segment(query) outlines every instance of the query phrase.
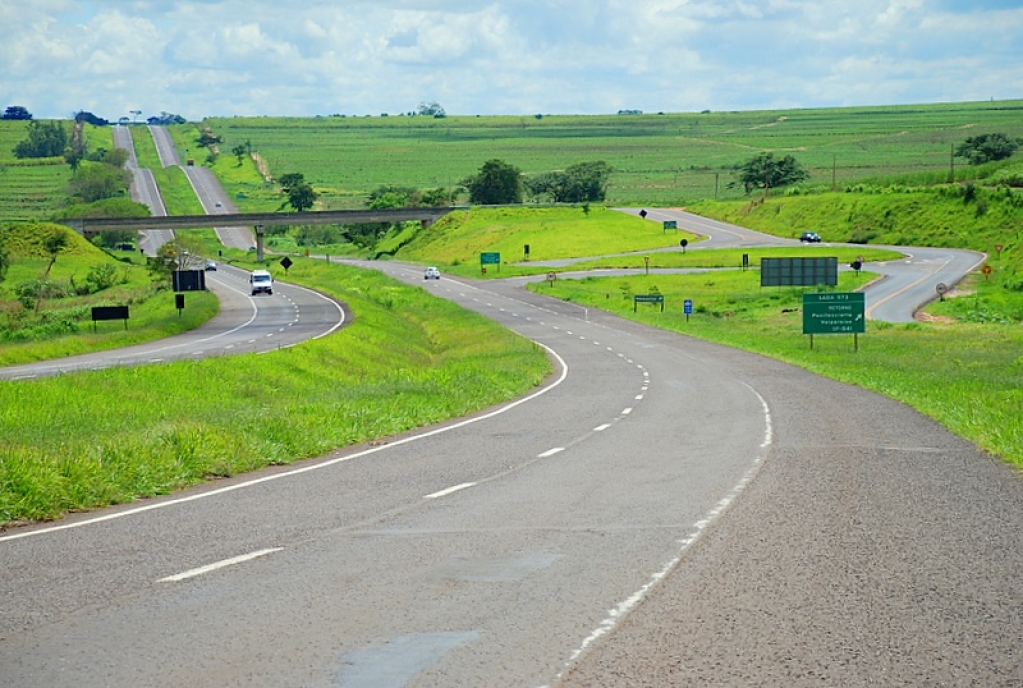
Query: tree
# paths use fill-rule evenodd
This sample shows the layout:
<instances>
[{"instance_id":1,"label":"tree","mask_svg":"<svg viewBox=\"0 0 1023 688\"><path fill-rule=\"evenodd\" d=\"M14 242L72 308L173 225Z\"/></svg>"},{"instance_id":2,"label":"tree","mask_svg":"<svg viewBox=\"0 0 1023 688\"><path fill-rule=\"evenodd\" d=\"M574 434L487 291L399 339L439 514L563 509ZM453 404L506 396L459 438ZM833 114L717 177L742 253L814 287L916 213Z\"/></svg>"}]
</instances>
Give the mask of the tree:
<instances>
[{"instance_id":1,"label":"tree","mask_svg":"<svg viewBox=\"0 0 1023 688\"><path fill-rule=\"evenodd\" d=\"M524 187L532 199L539 199L543 196L548 196L550 200L556 202L564 182L564 176L563 172L558 172L543 172L532 175L524 180Z\"/></svg>"},{"instance_id":2,"label":"tree","mask_svg":"<svg viewBox=\"0 0 1023 688\"><path fill-rule=\"evenodd\" d=\"M130 186L131 178L131 171L103 163L94 163L86 162L79 165L68 184L68 194L82 202L88 203L125 194Z\"/></svg>"},{"instance_id":3,"label":"tree","mask_svg":"<svg viewBox=\"0 0 1023 688\"><path fill-rule=\"evenodd\" d=\"M978 165L988 162L1006 159L1012 156L1019 147L1021 140L1017 139L1011 139L1003 133L991 133L968 138L954 150L954 156L966 158L971 165Z\"/></svg>"},{"instance_id":4,"label":"tree","mask_svg":"<svg viewBox=\"0 0 1023 688\"><path fill-rule=\"evenodd\" d=\"M80 111L75 114L74 119L76 123L86 122L94 126L100 127L109 125L109 121L104 118L101 118L88 111Z\"/></svg>"},{"instance_id":5,"label":"tree","mask_svg":"<svg viewBox=\"0 0 1023 688\"><path fill-rule=\"evenodd\" d=\"M367 206L371 209L391 209L417 206L421 204L421 195L418 189L411 187L406 187L391 185L382 185L370 193Z\"/></svg>"},{"instance_id":6,"label":"tree","mask_svg":"<svg viewBox=\"0 0 1023 688\"><path fill-rule=\"evenodd\" d=\"M31 120L33 116L25 107L12 105L6 108L2 116L2 120Z\"/></svg>"},{"instance_id":7,"label":"tree","mask_svg":"<svg viewBox=\"0 0 1023 688\"><path fill-rule=\"evenodd\" d=\"M605 161L593 161L574 164L565 170L566 181L563 201L569 203L592 202L600 202L605 201L608 181L613 170Z\"/></svg>"},{"instance_id":8,"label":"tree","mask_svg":"<svg viewBox=\"0 0 1023 688\"><path fill-rule=\"evenodd\" d=\"M68 148L63 157L70 167L73 173L77 170L81 162L85 158L84 153L80 150L69 149Z\"/></svg>"},{"instance_id":9,"label":"tree","mask_svg":"<svg viewBox=\"0 0 1023 688\"><path fill-rule=\"evenodd\" d=\"M806 173L792 155L787 155L780 159L775 159L773 153L767 152L762 152L741 166L738 182L742 185L747 195L752 189L759 188L767 189L780 187L800 182L808 178L810 174Z\"/></svg>"},{"instance_id":10,"label":"tree","mask_svg":"<svg viewBox=\"0 0 1023 688\"><path fill-rule=\"evenodd\" d=\"M513 204L522 202L524 186L520 169L499 159L494 159L484 163L478 174L465 180L464 185L469 191L471 203L483 205Z\"/></svg>"},{"instance_id":11,"label":"tree","mask_svg":"<svg viewBox=\"0 0 1023 688\"><path fill-rule=\"evenodd\" d=\"M50 261L45 270L43 277L47 278L56 260L59 253L70 244L66 231L61 228L55 228L44 240L43 244L45 249L50 256Z\"/></svg>"},{"instance_id":12,"label":"tree","mask_svg":"<svg viewBox=\"0 0 1023 688\"><path fill-rule=\"evenodd\" d=\"M211 129L208 127L202 131L200 135L195 141L199 146L209 148L217 145L223 142L222 138L214 134Z\"/></svg>"},{"instance_id":13,"label":"tree","mask_svg":"<svg viewBox=\"0 0 1023 688\"><path fill-rule=\"evenodd\" d=\"M605 200L607 184L613 169L603 161L594 161L574 164L563 171L541 173L532 177L526 181L526 187L535 198L545 194L549 194L554 202L565 203L575 203L598 202Z\"/></svg>"},{"instance_id":14,"label":"tree","mask_svg":"<svg viewBox=\"0 0 1023 688\"><path fill-rule=\"evenodd\" d=\"M318 195L310 184L303 182L290 188L287 193L288 197L287 203L291 205L295 210L301 212L313 207Z\"/></svg>"},{"instance_id":15,"label":"tree","mask_svg":"<svg viewBox=\"0 0 1023 688\"><path fill-rule=\"evenodd\" d=\"M433 102L429 103L421 103L417 109L416 114L423 116L431 116L437 118L442 118L446 117L446 113L443 107L438 102Z\"/></svg>"},{"instance_id":16,"label":"tree","mask_svg":"<svg viewBox=\"0 0 1023 688\"><path fill-rule=\"evenodd\" d=\"M28 138L18 143L13 150L14 156L20 159L27 158L57 157L63 156L68 146L68 135L66 130L60 122L42 122L31 120L28 126Z\"/></svg>"},{"instance_id":17,"label":"tree","mask_svg":"<svg viewBox=\"0 0 1023 688\"><path fill-rule=\"evenodd\" d=\"M277 180L283 192L289 198L280 207L281 209L290 204L294 209L300 212L313 207L318 195L310 184L306 182L302 173L286 173Z\"/></svg>"},{"instance_id":18,"label":"tree","mask_svg":"<svg viewBox=\"0 0 1023 688\"><path fill-rule=\"evenodd\" d=\"M238 164L238 166L242 166L244 157L246 154L246 146L243 144L239 144L232 148L232 154L236 156Z\"/></svg>"},{"instance_id":19,"label":"tree","mask_svg":"<svg viewBox=\"0 0 1023 688\"><path fill-rule=\"evenodd\" d=\"M292 188L300 184L304 183L304 175L301 173L286 173L280 177L277 181L284 191L286 193Z\"/></svg>"},{"instance_id":20,"label":"tree","mask_svg":"<svg viewBox=\"0 0 1023 688\"><path fill-rule=\"evenodd\" d=\"M452 191L442 187L425 190L422 194L421 201L424 206L433 207L442 207L451 205Z\"/></svg>"}]
</instances>

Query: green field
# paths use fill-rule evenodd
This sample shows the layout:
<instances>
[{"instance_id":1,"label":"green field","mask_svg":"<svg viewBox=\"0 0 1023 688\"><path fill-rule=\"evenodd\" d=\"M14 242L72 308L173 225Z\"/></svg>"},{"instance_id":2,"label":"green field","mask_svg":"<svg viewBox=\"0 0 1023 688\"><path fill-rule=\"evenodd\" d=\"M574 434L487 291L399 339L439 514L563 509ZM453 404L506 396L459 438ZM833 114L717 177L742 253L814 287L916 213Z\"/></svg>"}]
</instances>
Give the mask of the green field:
<instances>
[{"instance_id":1,"label":"green field","mask_svg":"<svg viewBox=\"0 0 1023 688\"><path fill-rule=\"evenodd\" d=\"M273 175L301 171L322 194L324 208L360 207L369 192L383 185L405 185L420 188L452 188L491 158L503 159L529 174L565 168L580 161L604 160L615 168L607 201L612 205L679 205L702 199L741 198L741 190L727 188L736 168L761 150L793 155L812 175L806 187L839 188L854 182L911 175L923 183L949 179L951 147L969 136L995 132L1023 138L1023 100L907 106L706 113L590 116L496 117L412 117L224 118L203 122L224 139L223 151L247 142L266 160ZM959 178L975 172L960 163L954 171ZM198 133L194 127L180 139L183 145Z\"/></svg>"},{"instance_id":2,"label":"green field","mask_svg":"<svg viewBox=\"0 0 1023 688\"><path fill-rule=\"evenodd\" d=\"M658 225L599 206L458 211L429 227L400 227L374 249L400 259L441 265L445 272L479 277L481 251L500 251L503 263L487 279L546 270L519 262L528 243L531 261L622 253L581 267L644 267L643 253L691 238L692 251L651 254L653 274L630 278L542 281L538 291L633 317L629 295L658 289L673 304L665 317L643 309L634 316L650 324L776 357L904 401L1004 460L1023 465L1023 332L1023 250L1018 240L1023 214L1019 159L975 168L955 165L956 185L948 185L951 147L975 134L994 132L1023 137L1023 101L906 107L597 117L322 118L299 120L240 118L205 122L226 139L213 168L241 210L278 208L281 194L261 177L253 160L224 153L247 141L275 175L300 171L318 187L325 207L362 207L369 192L380 186L451 187L495 156L533 173L599 158L615 166L610 203L625 205L687 205L690 210L789 238L809 228L831 240L858 242L853 248L802 247L787 254L889 259L892 255L870 243L951 246L987 251L990 276L972 275L952 297L927 308L936 321L897 326L871 322L854 356L845 337L823 337L812 353L796 331L800 290L762 291L752 271L674 276L656 272L659 267L723 267L738 263L737 251L700 251L698 237L664 232ZM93 373L35 382L0 383L0 520L58 517L61 513L165 492L212 477L315 455L349 442L376 438L511 397L536 383L545 368L542 352L497 328L483 340L458 334L483 326L472 316L372 273L332 270L325 262L300 259L288 276L348 301L357 315L355 330L277 354ZM807 185L751 200L726 187L736 166L763 149L792 154L813 173ZM45 271L46 255L17 249L5 285L8 292ZM179 169L157 173L174 213L194 212L195 202ZM183 404L154 423L140 414L166 389L185 385ZM76 280L95 263L70 253L58 257L53 276ZM96 433L107 427L130 428L132 442L122 448L105 443ZM28 176L31 167L12 164L0 154L0 181ZM62 186L52 182L33 212L60 206ZM194 148L195 125L170 128L180 149ZM248 413L267 390L251 380L270 381L278 404ZM225 249L223 259L251 270L251 254ZM188 233L208 254L217 249L209 230ZM0 195L0 219L6 219L24 198ZM695 298L696 314L687 322L678 313L681 298ZM151 142L138 129L140 159L152 162ZM33 356L61 355L44 337ZM110 343L77 335L75 345L100 348ZM858 287L865 275L843 275L842 289ZM31 394L38 404L20 410L12 400ZM153 308L151 321L170 332L161 310ZM211 378L217 380L215 396L200 392ZM39 166L67 173L62 160ZM749 250L754 264L771 250ZM83 425L80 409L92 414Z\"/></svg>"},{"instance_id":3,"label":"green field","mask_svg":"<svg viewBox=\"0 0 1023 688\"><path fill-rule=\"evenodd\" d=\"M543 349L482 317L377 273L297 258L288 279L342 299L358 314L353 322L334 335L281 351L88 372L29 381L0 382L0 526L13 520L57 518L69 510L89 509L169 492L209 479L320 455L334 449L464 415L527 392L542 381L551 368Z\"/></svg>"},{"instance_id":4,"label":"green field","mask_svg":"<svg viewBox=\"0 0 1023 688\"><path fill-rule=\"evenodd\" d=\"M71 169L62 157L34 159L16 159L12 151L18 143L26 138L27 122L0 120L0 222L50 219L56 211L65 205L67 200L65 190L71 176ZM87 146L91 150L112 148L112 134L109 128L99 128L86 125L84 130ZM70 131L71 123L65 123Z\"/></svg>"}]
</instances>

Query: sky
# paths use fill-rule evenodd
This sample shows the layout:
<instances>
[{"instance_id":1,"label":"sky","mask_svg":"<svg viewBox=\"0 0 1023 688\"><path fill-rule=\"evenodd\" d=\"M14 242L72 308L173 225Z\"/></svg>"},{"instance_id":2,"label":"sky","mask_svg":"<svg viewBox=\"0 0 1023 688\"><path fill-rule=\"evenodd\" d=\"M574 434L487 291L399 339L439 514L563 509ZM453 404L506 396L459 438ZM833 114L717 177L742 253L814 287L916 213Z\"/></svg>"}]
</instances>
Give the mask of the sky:
<instances>
[{"instance_id":1,"label":"sky","mask_svg":"<svg viewBox=\"0 0 1023 688\"><path fill-rule=\"evenodd\" d=\"M1023 99L1023 0L347 0L0 0L0 107L23 105L38 119L69 118L82 109L110 120L144 118L166 111L196 121L208 116L398 115L436 102L449 115L611 114L625 109L652 112L738 111Z\"/></svg>"}]
</instances>

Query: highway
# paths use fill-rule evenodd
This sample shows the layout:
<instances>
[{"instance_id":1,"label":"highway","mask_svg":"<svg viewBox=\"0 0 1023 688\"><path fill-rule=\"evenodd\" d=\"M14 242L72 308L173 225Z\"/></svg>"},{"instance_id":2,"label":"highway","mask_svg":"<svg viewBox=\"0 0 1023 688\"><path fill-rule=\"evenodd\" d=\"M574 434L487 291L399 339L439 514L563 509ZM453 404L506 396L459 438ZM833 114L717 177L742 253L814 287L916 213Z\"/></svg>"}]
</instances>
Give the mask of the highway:
<instances>
[{"instance_id":1,"label":"highway","mask_svg":"<svg viewBox=\"0 0 1023 688\"><path fill-rule=\"evenodd\" d=\"M776 361L669 333L524 291L516 280L422 279L421 267L383 261L367 265L484 314L547 349L557 372L533 394L479 414L299 463L208 484L177 494L0 533L0 686L341 686L352 688L449 686L902 685L1020 685L1023 667L1023 484L1016 473L902 404ZM258 300L239 293L239 308Z\"/></svg>"},{"instance_id":2,"label":"highway","mask_svg":"<svg viewBox=\"0 0 1023 688\"><path fill-rule=\"evenodd\" d=\"M237 211L210 169L200 165L182 165L178 152L166 127L150 125L149 129L153 137L161 163L164 167L179 166L186 175L206 213L212 215L232 213ZM251 229L240 227L213 227L224 246L238 249L247 250L256 244Z\"/></svg>"},{"instance_id":3,"label":"highway","mask_svg":"<svg viewBox=\"0 0 1023 688\"><path fill-rule=\"evenodd\" d=\"M185 360L284 349L311 339L328 335L343 326L351 317L343 304L310 289L277 281L272 295L250 295L248 272L222 264L218 270L205 272L206 286L220 300L220 310L216 316L198 328L172 337L109 351L99 351L76 356L0 368L0 379L21 380L117 366L147 365L176 360ZM104 322L97 325L107 328L121 326L120 322ZM188 308L189 294L185 291L185 307Z\"/></svg>"},{"instance_id":4,"label":"highway","mask_svg":"<svg viewBox=\"0 0 1023 688\"><path fill-rule=\"evenodd\" d=\"M129 191L132 200L148 205L153 216L167 217L167 211L154 176L151 170L139 167L134 145L131 128L123 125L112 126L114 146L129 151L129 157L126 167L131 171L133 176ZM148 230L139 232L139 245L146 256L155 256L160 246L174 240L174 231L164 230Z\"/></svg>"},{"instance_id":5,"label":"highway","mask_svg":"<svg viewBox=\"0 0 1023 688\"><path fill-rule=\"evenodd\" d=\"M1023 487L1017 475L903 405L772 360L674 335L522 291L504 281L484 282L443 278L423 287L493 318L548 348L559 368L547 386L520 400L472 417L302 463L210 484L184 493L1 534L0 684L26 686L134 685L472 686L789 685L1009 685L1022 674L1018 633L1023 602ZM383 262L378 268L411 283L423 284L420 267Z\"/></svg>"},{"instance_id":6,"label":"highway","mask_svg":"<svg viewBox=\"0 0 1023 688\"><path fill-rule=\"evenodd\" d=\"M950 290L966 275L980 266L988 256L979 252L960 249L918 247L874 246L904 253L901 259L881 262L864 262L863 271L879 274L881 278L863 285L861 289L865 296L865 314L868 320L898 323L914 322L920 309L940 296L939 286ZM701 240L686 247L688 251L731 248L761 248L779 246L798 246L801 242L771 235L689 213L679 209L659 208L647 210L646 219L657 222L675 221L678 228L700 236ZM589 260L594 257L581 257L568 260L530 262L530 265L555 267L564 277L581 277L584 273L572 272L571 265ZM601 272L610 275L638 274L643 270L613 270ZM859 245L824 242L819 247L836 246L855 247ZM639 215L641 208L619 209L630 214ZM669 247L656 252L679 252L682 247ZM690 272L694 270L661 270L667 272ZM848 265L839 265L840 270L851 270ZM642 251L633 255L649 254L656 251Z\"/></svg>"}]
</instances>

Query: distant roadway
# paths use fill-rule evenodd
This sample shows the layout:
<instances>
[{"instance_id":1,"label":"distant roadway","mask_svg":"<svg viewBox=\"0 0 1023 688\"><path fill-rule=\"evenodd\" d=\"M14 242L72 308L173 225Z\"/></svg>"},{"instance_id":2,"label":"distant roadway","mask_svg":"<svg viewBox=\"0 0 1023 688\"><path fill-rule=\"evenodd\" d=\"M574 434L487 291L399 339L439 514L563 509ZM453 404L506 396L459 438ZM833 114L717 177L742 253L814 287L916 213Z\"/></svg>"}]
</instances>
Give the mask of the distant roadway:
<instances>
[{"instance_id":1,"label":"distant roadway","mask_svg":"<svg viewBox=\"0 0 1023 688\"><path fill-rule=\"evenodd\" d=\"M277 281L272 295L251 296L247 271L221 264L218 270L205 272L206 286L220 300L220 310L216 316L198 328L175 336L128 347L21 365L0 368L0 379L12 380L42 377L100 368L161 363L173 360L192 359L282 349L329 334L342 326L350 316L343 305L331 298L307 288ZM122 326L119 321L97 323L104 329ZM184 295L187 309L190 296L186 291ZM169 292L164 298L171 299Z\"/></svg>"},{"instance_id":2,"label":"distant roadway","mask_svg":"<svg viewBox=\"0 0 1023 688\"><path fill-rule=\"evenodd\" d=\"M114 146L129 151L129 157L126 167L132 172L133 178L130 188L131 199L149 206L152 216L167 217L167 211L154 176L150 169L139 167L133 141L132 128L122 125L115 125L113 129ZM148 230L140 232L140 248L146 256L155 256L159 247L174 240L174 232L169 230Z\"/></svg>"},{"instance_id":3,"label":"distant roadway","mask_svg":"<svg viewBox=\"0 0 1023 688\"><path fill-rule=\"evenodd\" d=\"M164 167L179 166L183 169L206 213L212 215L233 213L237 210L231 203L228 196L211 170L201 164L195 165L182 164L178 152L166 127L160 126L150 126L150 130L157 148L158 155ZM213 227L224 246L238 249L247 250L256 244L251 229L241 227Z\"/></svg>"}]
</instances>

